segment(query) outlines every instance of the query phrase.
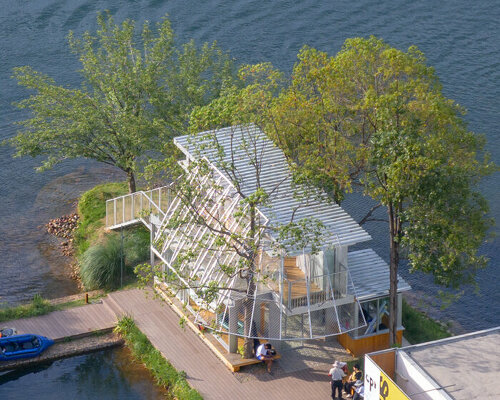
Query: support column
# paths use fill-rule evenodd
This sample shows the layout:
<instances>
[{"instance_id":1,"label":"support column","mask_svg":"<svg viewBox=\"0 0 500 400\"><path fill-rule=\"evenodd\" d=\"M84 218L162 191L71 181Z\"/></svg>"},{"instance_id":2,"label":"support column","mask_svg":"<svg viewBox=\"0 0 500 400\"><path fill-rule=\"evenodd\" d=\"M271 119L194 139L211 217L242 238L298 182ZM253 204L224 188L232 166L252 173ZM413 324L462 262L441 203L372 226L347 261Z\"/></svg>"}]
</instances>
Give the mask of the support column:
<instances>
[{"instance_id":1,"label":"support column","mask_svg":"<svg viewBox=\"0 0 500 400\"><path fill-rule=\"evenodd\" d=\"M402 295L403 294L399 293L397 295L397 324L398 328L402 326L402 303L403 305L402 299Z\"/></svg>"},{"instance_id":2,"label":"support column","mask_svg":"<svg viewBox=\"0 0 500 400\"><path fill-rule=\"evenodd\" d=\"M151 223L150 240L150 265L153 267L155 263L155 255L153 251L153 246L156 229L156 227L155 225Z\"/></svg>"},{"instance_id":3,"label":"support column","mask_svg":"<svg viewBox=\"0 0 500 400\"><path fill-rule=\"evenodd\" d=\"M238 349L238 334L237 336L238 328L238 314L242 304L241 300L234 300L234 305L228 308L229 310L229 322L228 324L229 332L228 336L229 340L229 353L237 353Z\"/></svg>"},{"instance_id":4,"label":"support column","mask_svg":"<svg viewBox=\"0 0 500 400\"><path fill-rule=\"evenodd\" d=\"M269 319L268 328L269 338L281 338L280 332L281 326L280 319L281 315L281 311L279 307L273 302L269 302L268 305ZM272 344L279 352L281 349L281 341L273 341Z\"/></svg>"}]
</instances>

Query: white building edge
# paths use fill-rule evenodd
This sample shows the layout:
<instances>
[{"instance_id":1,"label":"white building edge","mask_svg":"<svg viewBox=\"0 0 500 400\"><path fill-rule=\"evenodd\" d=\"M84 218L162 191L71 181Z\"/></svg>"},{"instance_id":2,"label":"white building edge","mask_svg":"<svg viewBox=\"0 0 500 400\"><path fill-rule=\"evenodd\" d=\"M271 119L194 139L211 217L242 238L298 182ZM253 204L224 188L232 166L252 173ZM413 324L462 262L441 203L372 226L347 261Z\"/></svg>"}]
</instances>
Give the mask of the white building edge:
<instances>
[{"instance_id":1,"label":"white building edge","mask_svg":"<svg viewBox=\"0 0 500 400\"><path fill-rule=\"evenodd\" d=\"M237 264L238 256L227 248L212 251L205 239L208 229L189 217L189 212L169 186L122 196L106 202L106 224L112 230L143 222L151 232L152 265L160 262L166 275L175 277L185 288L174 293L196 317L197 322L218 332L222 342L229 351L236 352L238 337L249 337L273 340L302 340L341 335L339 341L355 355L380 348L380 335L388 335L388 318L389 266L372 250L349 251L349 247L371 239L370 235L361 227L338 205L330 200L319 190L305 189L294 184L285 156L255 125L225 128L192 136L177 137L174 142L186 157L181 163L187 174L197 174L187 166L194 160L204 159L212 173L202 181L196 176L189 176L199 193L196 203L201 207L210 207L209 212L225 220L228 227L243 232L250 228L240 219L234 217L242 199L235 191L234 182L238 181L245 196L252 194L258 186L270 194L267 206L259 209L260 222L267 227L282 225L305 218L320 221L323 228L321 251L312 255L310 245L299 248L291 244L284 244L286 249L279 254L268 245L279 240L273 230L264 228L261 244L256 290L249 298L245 293L246 281L237 275L228 277L218 266ZM209 305L196 296L196 290L210 281L224 288ZM402 278L398 277L399 314L396 319L401 328L401 292L411 289ZM173 214L186 216L186 224L172 229L167 228ZM183 261L182 253L188 248L197 254L196 260ZM249 302L251 302L251 315L244 321ZM232 175L227 172L227 165L231 166Z\"/></svg>"},{"instance_id":2,"label":"white building edge","mask_svg":"<svg viewBox=\"0 0 500 400\"><path fill-rule=\"evenodd\" d=\"M497 379L500 375L500 327L488 329L421 344L371 353L365 355L365 400L394 399L429 400L465 400L477 398L482 399L495 399L500 398Z\"/></svg>"}]
</instances>

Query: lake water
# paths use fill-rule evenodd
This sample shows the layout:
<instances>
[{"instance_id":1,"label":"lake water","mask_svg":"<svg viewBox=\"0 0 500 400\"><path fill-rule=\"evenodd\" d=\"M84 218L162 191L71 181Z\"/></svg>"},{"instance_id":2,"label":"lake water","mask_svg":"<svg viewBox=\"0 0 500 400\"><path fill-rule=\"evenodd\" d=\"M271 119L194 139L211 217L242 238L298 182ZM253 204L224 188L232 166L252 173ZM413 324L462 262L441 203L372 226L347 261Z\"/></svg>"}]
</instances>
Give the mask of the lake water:
<instances>
[{"instance_id":1,"label":"lake water","mask_svg":"<svg viewBox=\"0 0 500 400\"><path fill-rule=\"evenodd\" d=\"M0 395L2 399L15 400L35 399L40 400L65 399L80 400L94 399L105 400L157 400L166 398L166 391L157 387L148 371L144 367L133 360L127 348L114 348L116 349L102 351L81 356L58 360L52 363L18 371L13 371L0 374Z\"/></svg>"},{"instance_id":2,"label":"lake water","mask_svg":"<svg viewBox=\"0 0 500 400\"><path fill-rule=\"evenodd\" d=\"M405 49L414 44L423 51L441 79L445 94L469 110L466 118L472 130L486 134L488 141L487 147L496 162L500 164L500 28L500 2L493 0L471 2L463 0L445 1L417 1L402 0L389 2L361 1L207 1L113 0L107 1L85 0L52 0L22 1L0 0L0 23L2 35L0 43L0 140L15 135L14 122L27 116L11 105L29 95L9 77L14 66L28 65L55 78L59 84L74 86L79 85L78 63L68 50L65 37L70 29L78 34L96 28L95 17L98 11L108 9L118 21L128 18L156 21L168 13L180 42L193 38L198 42L217 40L222 48L229 50L239 63L270 62L289 73L301 45L307 44L334 55L346 38L373 34L382 38L395 47ZM48 297L59 297L77 290L64 268L67 260L59 255L54 241L39 227L49 219L70 211L78 194L100 181L117 179L119 172L95 163L81 160L68 161L50 171L40 174L33 171L37 161L29 158L11 159L12 149L0 146L0 302L15 303L30 299L36 292ZM468 331L500 325L500 293L498 286L500 267L500 238L496 238L481 248L491 259L490 267L477 275L481 293L475 295L467 287L465 297L445 311L444 318L453 318ZM500 191L497 174L483 182L481 189L490 201L492 215L500 221ZM433 299L436 291L429 278L401 271L402 275L411 283L419 297ZM374 224L366 227L374 238L373 247L387 260L387 243L384 226ZM354 202L354 214L359 203Z\"/></svg>"}]
</instances>

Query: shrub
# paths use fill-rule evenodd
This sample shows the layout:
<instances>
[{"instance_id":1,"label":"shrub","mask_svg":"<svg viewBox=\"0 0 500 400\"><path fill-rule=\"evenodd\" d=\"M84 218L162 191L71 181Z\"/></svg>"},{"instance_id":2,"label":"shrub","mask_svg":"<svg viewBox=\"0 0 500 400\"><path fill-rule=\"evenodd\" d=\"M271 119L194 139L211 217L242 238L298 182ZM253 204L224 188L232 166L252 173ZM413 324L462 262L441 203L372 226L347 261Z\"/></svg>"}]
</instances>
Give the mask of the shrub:
<instances>
[{"instance_id":1,"label":"shrub","mask_svg":"<svg viewBox=\"0 0 500 400\"><path fill-rule=\"evenodd\" d=\"M402 318L402 322L405 329L404 336L410 343L415 344L446 338L451 336L451 334L446 327L430 318L423 313L413 308L405 301L403 301Z\"/></svg>"},{"instance_id":2,"label":"shrub","mask_svg":"<svg viewBox=\"0 0 500 400\"><path fill-rule=\"evenodd\" d=\"M122 335L130 348L134 357L141 361L149 369L156 379L157 384L167 388L174 398L181 400L202 400L201 396L197 391L190 387L185 378L186 374L182 371L177 371L161 354L150 342L144 334L138 329L131 317L124 317L119 321L115 330Z\"/></svg>"},{"instance_id":3,"label":"shrub","mask_svg":"<svg viewBox=\"0 0 500 400\"><path fill-rule=\"evenodd\" d=\"M105 242L89 247L81 257L80 264L80 273L83 284L87 290L100 289L100 288L109 289L117 288L120 284L121 268L121 259L122 253L120 237L116 234L110 234Z\"/></svg>"},{"instance_id":4,"label":"shrub","mask_svg":"<svg viewBox=\"0 0 500 400\"><path fill-rule=\"evenodd\" d=\"M124 247L126 262L127 266L134 266L149 259L150 253L150 233L144 226L141 226L133 228L133 229L124 233Z\"/></svg>"},{"instance_id":5,"label":"shrub","mask_svg":"<svg viewBox=\"0 0 500 400\"><path fill-rule=\"evenodd\" d=\"M123 254L124 258L123 271L121 262L122 250L121 236L117 233L111 233L106 235L103 242L92 246L87 249L80 258L80 273L83 284L87 290L100 289L114 289L119 287L121 281L120 277L122 272L124 278L131 273L135 265L148 259L149 255L149 233L144 227L138 227L130 231L124 232L123 247Z\"/></svg>"}]
</instances>

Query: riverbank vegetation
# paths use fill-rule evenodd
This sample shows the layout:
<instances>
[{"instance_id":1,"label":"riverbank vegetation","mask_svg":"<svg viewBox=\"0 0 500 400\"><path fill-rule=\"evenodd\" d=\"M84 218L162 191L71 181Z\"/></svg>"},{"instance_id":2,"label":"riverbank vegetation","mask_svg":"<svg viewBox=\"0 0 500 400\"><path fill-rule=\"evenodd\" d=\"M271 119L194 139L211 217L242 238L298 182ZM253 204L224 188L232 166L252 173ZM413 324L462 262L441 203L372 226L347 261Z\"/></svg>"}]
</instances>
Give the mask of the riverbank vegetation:
<instances>
[{"instance_id":1,"label":"riverbank vegetation","mask_svg":"<svg viewBox=\"0 0 500 400\"><path fill-rule=\"evenodd\" d=\"M106 200L123 195L127 193L127 186L125 182L113 182L98 185L82 194L78 202L79 223L74 235L76 250L78 256L83 254L89 247L91 243L96 243L102 234L105 223L104 219L106 215Z\"/></svg>"},{"instance_id":2,"label":"riverbank vegetation","mask_svg":"<svg viewBox=\"0 0 500 400\"><path fill-rule=\"evenodd\" d=\"M27 304L14 307L5 308L0 310L0 322L24 318L37 316L47 314L53 311L57 308L47 300L43 299L39 294L36 294L31 302Z\"/></svg>"},{"instance_id":3,"label":"riverbank vegetation","mask_svg":"<svg viewBox=\"0 0 500 400\"><path fill-rule=\"evenodd\" d=\"M80 267L80 277L85 288L89 290L102 288L110 290L118 288L123 282L123 278L130 277L133 267L138 263L147 259L149 255L149 247L150 235L146 228L139 226L124 230L122 240L120 232L105 232L106 200L122 195L127 193L127 186L125 182L101 184L84 193L79 200L78 209L80 220L75 236L75 244Z\"/></svg>"},{"instance_id":4,"label":"riverbank vegetation","mask_svg":"<svg viewBox=\"0 0 500 400\"><path fill-rule=\"evenodd\" d=\"M115 330L123 337L135 358L142 362L152 373L158 385L163 386L168 389L172 399L185 400L201 400L202 396L197 391L190 387L185 378L185 373L182 371L177 371L161 354L151 343L148 339L136 326L132 318L128 317L124 317L119 321Z\"/></svg>"},{"instance_id":5,"label":"riverbank vegetation","mask_svg":"<svg viewBox=\"0 0 500 400\"><path fill-rule=\"evenodd\" d=\"M452 335L446 326L434 320L427 316L422 312L412 307L403 299L402 318L403 327L405 327L404 336L411 344L416 344L441 339L452 336Z\"/></svg>"}]
</instances>

